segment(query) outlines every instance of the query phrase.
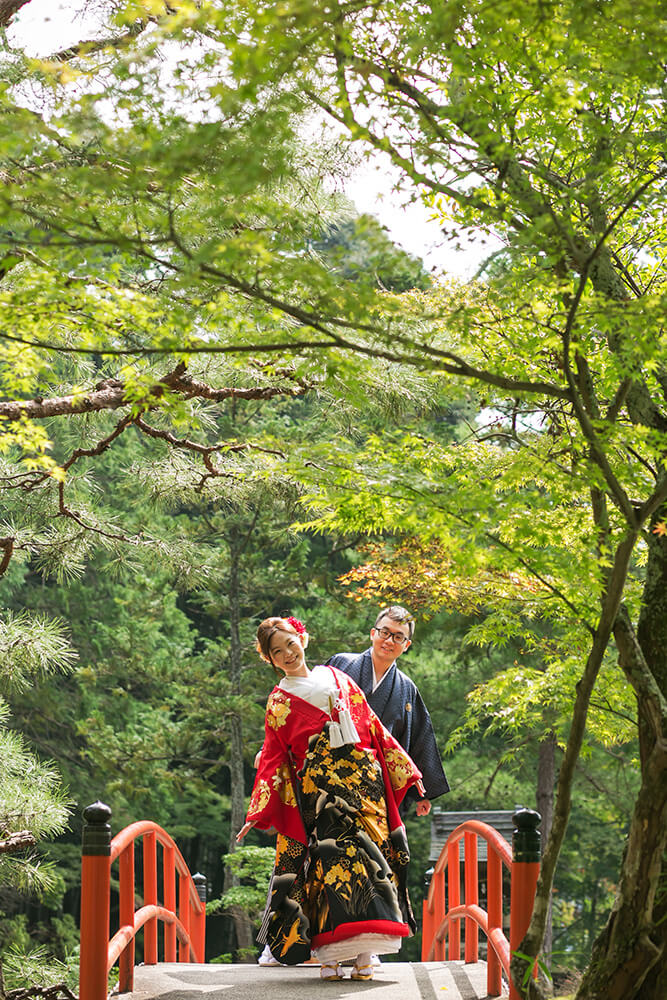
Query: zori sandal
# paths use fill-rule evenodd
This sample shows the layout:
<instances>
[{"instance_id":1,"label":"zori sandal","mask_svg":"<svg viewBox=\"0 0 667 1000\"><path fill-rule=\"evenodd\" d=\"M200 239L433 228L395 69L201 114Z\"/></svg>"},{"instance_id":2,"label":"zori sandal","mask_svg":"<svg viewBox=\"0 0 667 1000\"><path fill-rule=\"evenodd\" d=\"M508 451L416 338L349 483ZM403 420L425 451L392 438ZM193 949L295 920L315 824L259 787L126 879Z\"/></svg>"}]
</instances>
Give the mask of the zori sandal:
<instances>
[{"instance_id":1,"label":"zori sandal","mask_svg":"<svg viewBox=\"0 0 667 1000\"><path fill-rule=\"evenodd\" d=\"M329 964L323 963L320 968L320 979L328 981L341 981L343 978L343 971L342 967L336 964Z\"/></svg>"},{"instance_id":2,"label":"zori sandal","mask_svg":"<svg viewBox=\"0 0 667 1000\"><path fill-rule=\"evenodd\" d=\"M353 980L362 981L369 981L373 979L373 968L372 964L366 965L360 967L354 964L350 978Z\"/></svg>"}]
</instances>

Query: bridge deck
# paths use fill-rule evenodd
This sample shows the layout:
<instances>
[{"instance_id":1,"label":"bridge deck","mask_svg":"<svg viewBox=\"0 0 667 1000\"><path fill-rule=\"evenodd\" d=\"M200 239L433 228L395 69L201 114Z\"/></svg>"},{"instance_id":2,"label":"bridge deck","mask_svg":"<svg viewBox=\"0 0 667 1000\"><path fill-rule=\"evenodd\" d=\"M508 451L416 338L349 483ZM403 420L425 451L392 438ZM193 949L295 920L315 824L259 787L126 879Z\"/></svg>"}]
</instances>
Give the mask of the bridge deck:
<instances>
[{"instance_id":1,"label":"bridge deck","mask_svg":"<svg viewBox=\"0 0 667 1000\"><path fill-rule=\"evenodd\" d=\"M455 962L406 963L392 962L381 965L372 982L358 982L347 979L339 982L320 982L318 966L278 967L263 968L253 964L237 965L212 964L202 965L176 963L136 967L135 972L135 992L125 996L131 1000L219 1000L248 1000L313 1000L316 996L334 1000L365 995L373 1000L481 1000L486 997L486 965L483 961L473 965Z\"/></svg>"}]
</instances>

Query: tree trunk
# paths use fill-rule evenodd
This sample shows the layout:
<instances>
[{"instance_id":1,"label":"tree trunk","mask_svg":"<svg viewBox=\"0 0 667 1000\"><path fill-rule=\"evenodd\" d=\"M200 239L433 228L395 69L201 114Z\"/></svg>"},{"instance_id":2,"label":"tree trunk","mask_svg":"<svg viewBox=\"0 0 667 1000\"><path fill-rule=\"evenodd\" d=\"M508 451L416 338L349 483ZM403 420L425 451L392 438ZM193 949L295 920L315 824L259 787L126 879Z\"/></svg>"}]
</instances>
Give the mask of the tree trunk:
<instances>
[{"instance_id":1,"label":"tree trunk","mask_svg":"<svg viewBox=\"0 0 667 1000\"><path fill-rule=\"evenodd\" d=\"M13 15L31 0L0 0L0 27L4 27L8 25Z\"/></svg>"},{"instance_id":2,"label":"tree trunk","mask_svg":"<svg viewBox=\"0 0 667 1000\"><path fill-rule=\"evenodd\" d=\"M539 748L537 782L537 809L542 818L541 824L542 846L543 851L551 830L553 819L553 807L556 769L555 765L557 741L556 734L551 731L545 739L541 741ZM546 923L543 944L543 952L547 967L551 969L551 960L553 945L552 902L550 900Z\"/></svg>"},{"instance_id":3,"label":"tree trunk","mask_svg":"<svg viewBox=\"0 0 667 1000\"><path fill-rule=\"evenodd\" d=\"M242 670L240 632L240 590L239 586L240 552L239 535L236 526L231 527L228 537L230 562L229 581L230 637L230 649L229 656L231 691L232 696L237 697L241 694L241 676ZM229 766L231 795L231 821L229 854L236 850L236 835L245 822L245 796L242 717L237 713L231 718L231 733ZM237 950L252 949L254 944L252 924L247 914L240 907L230 907L228 911L233 918L236 935ZM224 892L240 883L238 878L227 866L224 882Z\"/></svg>"},{"instance_id":4,"label":"tree trunk","mask_svg":"<svg viewBox=\"0 0 667 1000\"><path fill-rule=\"evenodd\" d=\"M620 663L637 696L642 783L633 814L622 865L618 894L607 925L595 943L591 962L577 993L577 1000L634 1000L663 1000L667 970L667 908L664 853L667 845L667 538L651 533L642 608L636 635L625 608L620 611L615 631Z\"/></svg>"},{"instance_id":5,"label":"tree trunk","mask_svg":"<svg viewBox=\"0 0 667 1000\"><path fill-rule=\"evenodd\" d=\"M664 1000L665 990L665 984L667 980L667 870L663 855L663 861L658 891L653 913L654 925L656 929L652 935L652 939L662 951L660 957L650 969L642 985L641 1000Z\"/></svg>"},{"instance_id":6,"label":"tree trunk","mask_svg":"<svg viewBox=\"0 0 667 1000\"><path fill-rule=\"evenodd\" d=\"M667 699L667 538L652 531L649 535L649 559L644 594L644 601L638 622L638 640L645 659L650 665L663 699ZM651 938L661 950L661 957L649 971L642 988L642 1000L661 1000L664 996L667 977L667 859L663 852L660 878L653 914L654 931ZM640 712L639 723L640 757L642 761L652 751L655 739L653 730L644 714ZM667 518L667 509L663 508L653 520L651 527ZM667 738L667 725L663 716L662 725L662 739Z\"/></svg>"},{"instance_id":7,"label":"tree trunk","mask_svg":"<svg viewBox=\"0 0 667 1000\"><path fill-rule=\"evenodd\" d=\"M607 924L595 943L590 963L576 995L577 1000L646 1000L650 994L643 992L648 973L657 990L662 980L662 993L654 993L655 1000L664 997L665 968L664 927L657 927L654 905L666 839L667 811L667 753L657 746L656 751L643 774L642 786L635 806L624 856L618 895Z\"/></svg>"},{"instance_id":8,"label":"tree trunk","mask_svg":"<svg viewBox=\"0 0 667 1000\"><path fill-rule=\"evenodd\" d=\"M549 908L555 870L569 819L574 772L584 736L590 699L618 614L630 560L636 540L636 532L629 531L616 549L613 565L608 577L599 621L581 678L577 684L570 731L559 772L555 797L552 829L544 847L533 912L528 930L510 964L511 975L515 984L523 984L526 972L537 958L542 947ZM545 990L529 976L525 985L518 986L519 992L531 999L544 997Z\"/></svg>"}]
</instances>

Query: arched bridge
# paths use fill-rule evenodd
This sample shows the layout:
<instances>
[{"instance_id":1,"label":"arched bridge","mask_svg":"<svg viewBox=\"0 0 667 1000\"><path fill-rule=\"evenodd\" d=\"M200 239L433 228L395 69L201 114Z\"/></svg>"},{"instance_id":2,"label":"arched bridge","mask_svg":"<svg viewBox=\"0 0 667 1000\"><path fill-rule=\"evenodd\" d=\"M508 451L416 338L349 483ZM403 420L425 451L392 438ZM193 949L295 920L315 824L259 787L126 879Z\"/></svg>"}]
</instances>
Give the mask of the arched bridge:
<instances>
[{"instance_id":1,"label":"arched bridge","mask_svg":"<svg viewBox=\"0 0 667 1000\"><path fill-rule=\"evenodd\" d=\"M111 839L110 808L99 802L84 809L82 868L80 1000L107 1000L109 973L118 962L120 994L137 990L144 999L169 994L169 1000L197 1000L193 995L232 989L234 1000L255 1000L259 992L266 992L268 1000L307 1000L320 984L317 966L262 968L256 965L205 964L205 917L206 877L192 874L170 835L151 820L133 823ZM509 994L511 1000L520 1000L522 994L510 978L510 958L524 936L532 911L539 868L539 814L523 808L514 814L513 850L496 830L476 820L465 821L451 833L437 861L422 908L422 963L385 962L371 983L344 981L321 985L338 996L381 985L384 1000L433 999L472 1000ZM110 936L111 866L118 860L119 926ZM486 841L487 869L483 894L479 888L478 842ZM140 842L143 850L143 886L140 894L135 883L135 849ZM144 965L135 971L135 938L140 931L144 937ZM504 898L503 882L510 882L509 906ZM480 930L487 960L480 962ZM461 929L464 933L463 959L461 955ZM157 926L163 925L161 946ZM463 842L463 872L459 852ZM161 868L158 873L158 844Z\"/></svg>"}]
</instances>

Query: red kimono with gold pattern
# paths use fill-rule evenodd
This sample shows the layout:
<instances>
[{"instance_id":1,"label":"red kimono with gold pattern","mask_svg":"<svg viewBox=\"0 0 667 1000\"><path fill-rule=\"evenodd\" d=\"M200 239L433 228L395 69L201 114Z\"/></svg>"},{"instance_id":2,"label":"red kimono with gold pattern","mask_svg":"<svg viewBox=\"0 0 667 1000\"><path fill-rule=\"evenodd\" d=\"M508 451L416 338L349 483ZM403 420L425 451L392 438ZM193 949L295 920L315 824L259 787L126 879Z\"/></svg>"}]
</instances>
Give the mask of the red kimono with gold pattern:
<instances>
[{"instance_id":1,"label":"red kimono with gold pattern","mask_svg":"<svg viewBox=\"0 0 667 1000\"><path fill-rule=\"evenodd\" d=\"M247 816L260 829L278 831L276 861L266 927L266 939L275 958L283 964L298 964L318 950L322 961L328 961L327 952L349 958L366 951L397 951L401 939L416 930L407 890L408 846L398 807L408 789L422 776L400 744L387 732L352 678L328 666L337 685L338 703L329 714L300 697L277 686L267 701L265 741ZM358 742L339 745L330 731L346 708L359 736Z\"/></svg>"},{"instance_id":2,"label":"red kimono with gold pattern","mask_svg":"<svg viewBox=\"0 0 667 1000\"><path fill-rule=\"evenodd\" d=\"M337 712L331 716L303 699L287 692L276 686L270 694L267 704L265 722L265 740L247 815L258 829L272 829L306 845L307 839L294 788L294 775L303 765L310 737L321 730L330 718L337 720ZM388 732L368 704L362 691L350 677L334 668L330 668L335 677L339 691L348 708L360 738L360 745L373 750L384 774L389 825L391 830L403 824L397 809L408 789L420 780L421 774L403 748Z\"/></svg>"}]
</instances>

